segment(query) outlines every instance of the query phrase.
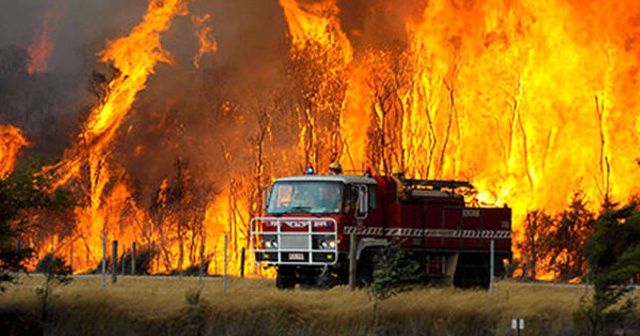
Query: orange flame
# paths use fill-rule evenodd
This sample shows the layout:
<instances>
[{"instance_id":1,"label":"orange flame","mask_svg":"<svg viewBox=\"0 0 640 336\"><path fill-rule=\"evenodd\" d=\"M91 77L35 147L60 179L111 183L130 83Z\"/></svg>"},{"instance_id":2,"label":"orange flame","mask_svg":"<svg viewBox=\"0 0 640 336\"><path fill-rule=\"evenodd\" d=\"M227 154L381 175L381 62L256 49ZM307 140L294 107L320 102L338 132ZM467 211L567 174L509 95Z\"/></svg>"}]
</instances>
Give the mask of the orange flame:
<instances>
[{"instance_id":1,"label":"orange flame","mask_svg":"<svg viewBox=\"0 0 640 336\"><path fill-rule=\"evenodd\" d=\"M207 244L212 255L212 259L208 270L210 274L222 274L224 271L224 240L226 235L228 246L232 246L234 229L233 221L237 220L229 206L229 195L227 191L225 194L215 198L209 203L207 207L205 223L211 224L207 226ZM239 265L236 258L234 249L232 249L233 253L228 253L227 258L232 261L229 264L229 270L236 270Z\"/></svg>"},{"instance_id":2,"label":"orange flame","mask_svg":"<svg viewBox=\"0 0 640 336\"><path fill-rule=\"evenodd\" d=\"M305 51L315 52L309 60L323 72L308 83L306 101L294 107L298 123L296 151L282 150L283 161L292 162L306 155L307 162L323 163L339 158L347 170L370 165L383 171L400 164L409 177L470 180L478 189L477 202L489 205L509 204L513 209L516 232L528 211L538 208L553 213L563 209L576 189L582 189L595 209L605 196L622 201L638 191L630 182L640 178L636 149L640 141L640 118L633 111L640 102L637 92L637 70L640 66L639 26L640 8L632 0L613 2L597 0L587 7L570 0L518 1L361 1L370 7L358 15L367 17L367 27L345 33L338 0L278 0L288 23L292 58L308 56ZM157 221L136 205L128 175L110 156L115 139L137 96L159 62L171 62L171 56L161 47L160 38L176 15L187 15L184 0L152 0L142 23L127 36L109 43L107 49L100 54L102 61L112 63L119 73L108 85L107 98L91 112L77 144L67 152L60 167L58 185L82 179L89 204L77 210L78 229L71 242L76 259L73 267L89 269L101 256L100 232L107 231L110 239L119 239L124 245L132 241L161 242L164 250L153 271L172 271L187 254L182 243L190 239L206 245L212 260L208 271L221 274L224 234L229 236L231 272L237 274L239 249L246 246L245 225L251 211L243 198L233 193L231 181L221 195L209 195L202 236L193 237L151 225L177 227L180 219L168 215ZM208 15L192 18L200 45L193 64L198 68L203 54L217 50ZM391 15L402 34L397 40L384 40ZM171 184L165 178L159 193L167 192ZM192 257L186 257L183 267L194 264ZM139 146L136 151L140 156L145 149Z\"/></svg>"},{"instance_id":3,"label":"orange flame","mask_svg":"<svg viewBox=\"0 0 640 336\"><path fill-rule=\"evenodd\" d=\"M319 43L325 48L340 47L345 49L344 58L345 62L351 61L352 57L350 44L346 36L342 31L338 17L339 9L337 5L337 0L326 0L322 1L301 3L295 0L280 0L280 5L283 7L285 16L287 20L292 41L295 47L301 47L306 42L311 40Z\"/></svg>"},{"instance_id":4,"label":"orange flame","mask_svg":"<svg viewBox=\"0 0 640 336\"><path fill-rule=\"evenodd\" d=\"M213 28L208 24L211 18L209 14L205 14L201 16L193 16L192 21L195 27L197 28L196 35L199 41L199 49L197 53L194 58L194 66L199 69L200 66L200 62L203 56L208 53L217 52L217 43L213 35Z\"/></svg>"},{"instance_id":5,"label":"orange flame","mask_svg":"<svg viewBox=\"0 0 640 336\"><path fill-rule=\"evenodd\" d=\"M518 231L528 210L543 209L551 213L561 211L576 190L581 189L589 196L592 209L597 209L606 196L622 202L639 191L632 182L640 178L636 149L640 143L640 118L633 111L640 103L637 93L637 69L640 65L639 25L640 7L635 1L595 1L586 7L570 0L461 2L437 0L426 2L413 1L412 12L394 11L393 5L378 6L373 1L369 9L372 19L391 17L385 11L401 16L405 38L395 45L368 45L345 59L350 70L341 121L342 136L349 147L349 163L356 168L368 163L384 169L400 164L412 177L469 180L480 190L481 203L508 204L514 209L516 240L522 239ZM302 45L308 41L320 41L328 45L337 41L343 45L351 45L339 25L332 20L338 10L336 1L313 1L280 0L294 45ZM386 34L374 20L368 29L353 35L359 39ZM377 142L365 141L376 132L381 135ZM382 152L382 158L372 158L372 152Z\"/></svg>"},{"instance_id":6,"label":"orange flame","mask_svg":"<svg viewBox=\"0 0 640 336\"><path fill-rule=\"evenodd\" d=\"M18 153L21 148L29 145L29 143L24 136L19 128L9 125L8 126L0 125L0 179L4 178L14 170Z\"/></svg>"},{"instance_id":7,"label":"orange flame","mask_svg":"<svg viewBox=\"0 0 640 336\"><path fill-rule=\"evenodd\" d=\"M120 73L108 85L108 94L102 104L91 111L79 142L72 148L66 152L63 162L56 168L59 175L57 186L65 184L70 180L80 178L84 165L88 166L89 180L89 206L77 210L77 237L73 239L73 246L77 255L83 255L84 259L74 262L77 272L95 265L100 258L102 247L100 232L108 232L111 239L122 239L124 235L120 232L118 216L124 215L123 206L133 209L133 216L138 223L144 219L130 197L126 186L120 182L107 193L106 188L109 181L126 179L126 174L110 163L110 148L118 131L131 107L138 93L145 88L145 83L158 62L171 62L171 56L162 47L160 43L161 34L168 29L174 16L186 14L186 8L182 0L152 0L142 22L127 36L107 43L107 48L100 53L102 62L111 62ZM128 240L132 241L136 235L134 230L129 235Z\"/></svg>"},{"instance_id":8,"label":"orange flame","mask_svg":"<svg viewBox=\"0 0 640 336\"><path fill-rule=\"evenodd\" d=\"M153 0L143 21L126 37L108 43L108 48L100 54L103 62L112 62L119 73L108 85L108 94L102 105L93 109L78 143L65 154L65 160L57 168L60 176L58 185L82 178L83 171L88 171L88 204L75 210L77 225L70 247L74 252L73 268L75 272L85 272L95 267L102 256L102 232L106 233L108 241L118 240L121 251L128 248L132 242L155 246L160 254L152 262L150 272L168 272L180 269L184 270L200 263L199 250L206 244L206 258L211 260L209 272L223 273L224 233L229 235L229 274L239 274L239 249L248 245L246 241L248 236L237 229L241 210L235 205L231 211L230 194L222 195L210 200L203 220L194 219L185 213L195 210L182 208L180 204L169 204L170 182L165 178L159 187L157 203L161 209L158 218L150 218L151 214L140 209L133 198L127 172L115 165L110 158L110 152L118 132L138 93L144 89L146 81L158 62L171 62L171 57L160 45L160 34L168 29L172 18L177 15L186 15L187 10L182 1L170 0ZM201 28L197 33L202 43L198 59L205 51L215 51L215 42L210 35L210 27L206 26L210 16L206 15L193 21ZM200 229L187 230L183 225L200 225ZM245 265L251 265L251 258L247 252ZM111 257L111 243L107 247L107 255Z\"/></svg>"},{"instance_id":9,"label":"orange flame","mask_svg":"<svg viewBox=\"0 0 640 336\"><path fill-rule=\"evenodd\" d=\"M53 11L47 11L44 16L42 32L37 36L34 39L31 45L27 49L29 56L27 64L27 70L29 74L38 73L44 73L47 69L50 56L54 46L51 37L59 18Z\"/></svg>"},{"instance_id":10,"label":"orange flame","mask_svg":"<svg viewBox=\"0 0 640 336\"><path fill-rule=\"evenodd\" d=\"M223 273L224 245L225 233L229 238L228 246L229 274L239 274L240 248L248 246L248 234L240 229L240 223L247 220L240 200L228 193L215 197L211 195L202 220L194 216L193 204L187 200L182 204L170 199L171 183L166 177L158 188L157 201L159 209L158 214L147 213L138 207L130 189L132 184L126 171L115 164L109 156L119 130L139 92L144 89L146 81L158 62L171 62L171 57L160 45L160 34L167 30L174 16L188 14L183 0L152 0L143 21L128 36L108 43L108 48L99 54L103 62L111 62L118 71L117 76L108 84L107 95L102 104L91 111L78 143L65 153L64 161L54 168L58 174L57 186L80 180L80 184L89 184L85 188L88 204L76 209L76 228L73 238L66 242L59 242L59 249L70 248L73 252L73 266L75 272L85 272L95 267L102 256L102 233L106 233L108 241L119 240L121 252L133 242L154 246L160 255L153 260L150 272L168 272L193 266L200 263L199 249L207 248L205 259L211 260L208 272ZM215 51L216 45L211 34L212 30L207 24L210 18L206 15L192 19L199 29L197 33L201 43L195 66L205 52ZM247 251L244 265L252 265L251 257ZM111 255L111 244L107 244L107 256ZM138 146L135 153L141 153L143 149ZM184 225L193 226L189 230ZM185 203L191 207L184 208Z\"/></svg>"}]
</instances>

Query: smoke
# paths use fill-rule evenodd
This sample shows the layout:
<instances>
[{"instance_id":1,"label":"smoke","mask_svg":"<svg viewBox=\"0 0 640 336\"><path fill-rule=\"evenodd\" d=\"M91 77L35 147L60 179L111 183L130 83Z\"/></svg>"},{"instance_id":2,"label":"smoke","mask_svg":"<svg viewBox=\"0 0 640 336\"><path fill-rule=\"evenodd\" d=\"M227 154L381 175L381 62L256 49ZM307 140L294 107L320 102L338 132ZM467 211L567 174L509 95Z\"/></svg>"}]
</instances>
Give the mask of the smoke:
<instances>
[{"instance_id":1,"label":"smoke","mask_svg":"<svg viewBox=\"0 0 640 336\"><path fill-rule=\"evenodd\" d=\"M148 82L147 89L140 94L118 145L124 157L137 157L154 162L156 168L169 166L176 156L163 141L154 141L161 137L174 144L185 143L178 148L204 148L208 158L221 156L220 139L236 136L246 139L255 133L253 114L257 106L270 103L266 97L286 85L286 63L289 57L286 25L280 5L275 1L245 0L197 0L188 2L189 13L175 20L171 29L163 38L163 46L173 57L174 63L160 65ZM101 64L96 56L105 46L106 42L127 34L141 19L145 12L147 3L143 1L111 0L27 0L3 2L0 6L0 57L3 61L0 71L0 123L11 124L23 129L34 144L31 150L47 156L58 157L75 141L84 115L96 104L96 98L88 89L94 72L109 74L108 65ZM345 30L355 42L361 41L364 45L404 39L403 19L410 6L399 0L394 2L339 1L340 15ZM55 28L50 31L52 47L46 72L39 74L27 74L28 48L43 31L48 12L57 18ZM210 23L219 49L216 53L204 55L199 70L191 62L199 47L191 16L211 14ZM229 151L239 151L247 144L237 140ZM156 124L162 121L175 123L160 131ZM233 106L233 111L223 111L225 106ZM132 170L145 170L136 165ZM188 150L179 149L183 156Z\"/></svg>"},{"instance_id":2,"label":"smoke","mask_svg":"<svg viewBox=\"0 0 640 336\"><path fill-rule=\"evenodd\" d=\"M78 132L81 117L95 104L96 98L88 89L93 72L108 74L108 66L99 63L97 53L105 48L106 41L116 39L128 33L142 19L148 3L142 1L112 0L85 1L81 0L26 0L1 2L0 7L0 58L3 62L0 68L0 123L11 124L23 129L29 139L37 139L32 150L48 156L59 156ZM175 20L172 28L163 38L164 48L173 55L174 63L158 67L156 76L152 76L147 88L140 96L128 126L134 128L137 135L144 139L144 132L154 127L138 123L157 123L153 116L168 114L163 118L175 118L177 123L183 125L190 138L203 139L212 135L225 133L223 124L213 125L214 121L221 122L214 105L220 105L226 101L239 102L246 92L270 89L279 70L279 63L287 53L284 18L277 3L254 0L226 1L193 1L188 3L189 14ZM31 75L26 72L28 49L36 37L42 34L47 13L52 13L58 18L55 28L50 31L52 47L47 69L44 73ZM213 33L219 47L217 53L203 56L201 69L195 69L192 63L198 44L191 15L210 14ZM212 97L216 90L226 92L223 96ZM136 142L129 136L124 142Z\"/></svg>"},{"instance_id":3,"label":"smoke","mask_svg":"<svg viewBox=\"0 0 640 336\"><path fill-rule=\"evenodd\" d=\"M0 73L0 123L14 125L24 130L27 137L34 140L33 151L44 156L58 157L69 144L70 134L75 133L79 115L92 101L86 90L88 75L97 65L96 52L104 46L105 38L126 32L139 20L145 8L141 2L115 1L43 0L26 0L22 1L5 1L0 4L0 57L3 61ZM45 32L50 40L50 53L45 61L48 65L42 73L28 74L27 69L29 58L27 51Z\"/></svg>"},{"instance_id":4,"label":"smoke","mask_svg":"<svg viewBox=\"0 0 640 336\"><path fill-rule=\"evenodd\" d=\"M162 41L164 48L173 56L172 64L160 64L135 103L114 152L127 170L154 185L171 170L177 158L185 159L202 171L212 171L214 175L223 176L224 151L233 153L235 163L245 162L250 154L248 140L257 133L255 112L261 107L273 105L273 94L287 88L286 65L290 57L286 23L278 1L250 0L194 0L187 3L189 13L176 19ZM96 97L87 89L94 72L109 74L109 66L98 62L97 52L105 48L106 42L127 34L142 18L148 4L144 1L108 0L24 0L1 2L0 10L0 124L11 124L23 129L34 145L30 150L58 158L78 134L83 115L96 103ZM420 29L440 29L429 47L437 57L439 45L449 43L469 48L488 48L493 44L504 43L506 48L517 39L532 33L527 29L539 19L525 13L545 13L520 1L447 1L361 0L298 0L298 4L308 6L320 3L336 3L340 26L354 49L356 58L371 49L383 49L393 45L405 50L409 41L407 24L426 21ZM579 1L551 1L566 12L565 16L584 18L566 23L564 27L575 40L621 45L630 57L638 55L640 34L637 4L631 1L611 3L597 1L593 7L581 6ZM53 13L58 18L51 32L52 48L47 70L43 73L30 75L26 71L29 47L42 32L47 13ZM210 25L218 47L217 52L204 55L199 69L193 65L193 59L199 48L192 16L211 15ZM502 23L513 15L520 17L512 26ZM460 55L475 59L480 52ZM506 15L504 19L495 16L491 9ZM636 101L629 99L628 107L632 108ZM243 169L250 169L246 165L238 164Z\"/></svg>"},{"instance_id":5,"label":"smoke","mask_svg":"<svg viewBox=\"0 0 640 336\"><path fill-rule=\"evenodd\" d=\"M230 177L242 175L250 169L251 149L248 141L257 131L254 112L256 106L269 103L265 97L284 81L282 63L288 52L285 37L285 27L281 9L276 5L257 0L237 1L197 1L189 4L189 14L175 19L170 30L163 39L163 48L172 54L172 64L160 64L135 103L127 124L122 127L127 132L119 140L118 154L125 159L120 161L140 187L143 195L153 194L164 178L175 176L177 163L185 165L196 180L203 184L212 183L217 190L228 184ZM193 57L200 49L191 17L210 14L212 31L218 47L216 52L202 56L198 69L193 65ZM144 197L139 200L143 204L150 200Z\"/></svg>"},{"instance_id":6,"label":"smoke","mask_svg":"<svg viewBox=\"0 0 640 336\"><path fill-rule=\"evenodd\" d=\"M340 9L339 17L343 28L357 52L362 51L367 48L383 48L392 45L401 46L406 45L407 41L406 30L406 22L414 18L418 18L426 8L428 1L380 0L373 1L361 0L356 1L348 0L338 0L338 6Z\"/></svg>"}]
</instances>

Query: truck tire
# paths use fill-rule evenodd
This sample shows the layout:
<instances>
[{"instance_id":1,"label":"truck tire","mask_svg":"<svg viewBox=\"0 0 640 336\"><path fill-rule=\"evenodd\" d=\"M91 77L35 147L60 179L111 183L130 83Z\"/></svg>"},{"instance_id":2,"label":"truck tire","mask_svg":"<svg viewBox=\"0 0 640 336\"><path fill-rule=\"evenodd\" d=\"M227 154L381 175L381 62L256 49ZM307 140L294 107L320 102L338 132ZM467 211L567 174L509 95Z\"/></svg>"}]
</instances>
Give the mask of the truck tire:
<instances>
[{"instance_id":1,"label":"truck tire","mask_svg":"<svg viewBox=\"0 0 640 336\"><path fill-rule=\"evenodd\" d=\"M300 285L300 289L305 290L317 289L316 281L316 279L318 275L318 273L313 270L308 269L304 268L302 268L298 270L298 281Z\"/></svg>"},{"instance_id":2,"label":"truck tire","mask_svg":"<svg viewBox=\"0 0 640 336\"><path fill-rule=\"evenodd\" d=\"M296 284L296 275L295 268L291 266L279 266L277 271L276 284L277 289L293 289Z\"/></svg>"},{"instance_id":3,"label":"truck tire","mask_svg":"<svg viewBox=\"0 0 640 336\"><path fill-rule=\"evenodd\" d=\"M454 278L454 286L460 288L466 289L477 288L488 289L490 284L489 273L489 258L488 254L473 253L461 253L457 265Z\"/></svg>"}]
</instances>

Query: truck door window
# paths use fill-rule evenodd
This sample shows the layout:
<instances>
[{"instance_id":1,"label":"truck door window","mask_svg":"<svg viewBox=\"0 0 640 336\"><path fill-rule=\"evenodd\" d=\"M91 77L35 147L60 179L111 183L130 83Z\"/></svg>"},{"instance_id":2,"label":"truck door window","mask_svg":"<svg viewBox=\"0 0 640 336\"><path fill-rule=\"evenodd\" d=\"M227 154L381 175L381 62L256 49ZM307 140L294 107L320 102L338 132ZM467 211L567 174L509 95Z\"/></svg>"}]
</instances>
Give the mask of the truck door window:
<instances>
[{"instance_id":1,"label":"truck door window","mask_svg":"<svg viewBox=\"0 0 640 336\"><path fill-rule=\"evenodd\" d=\"M355 207L357 202L358 194L357 189L353 186L349 186L349 188L345 188L346 195L345 196L345 200L344 213L348 213L352 211Z\"/></svg>"},{"instance_id":2,"label":"truck door window","mask_svg":"<svg viewBox=\"0 0 640 336\"><path fill-rule=\"evenodd\" d=\"M273 214L302 214L306 213L325 214L339 213L342 211L343 189L343 184L337 182L315 181L287 181L285 182L279 182L274 185L272 195L267 212Z\"/></svg>"},{"instance_id":3,"label":"truck door window","mask_svg":"<svg viewBox=\"0 0 640 336\"><path fill-rule=\"evenodd\" d=\"M351 186L345 189L345 200L344 213L348 213L356 207L358 198L358 190L356 186ZM371 209L376 209L377 207L376 196L376 192L375 185L368 185L368 207Z\"/></svg>"},{"instance_id":4,"label":"truck door window","mask_svg":"<svg viewBox=\"0 0 640 336\"><path fill-rule=\"evenodd\" d=\"M374 185L369 185L368 192L369 198L368 202L369 204L369 208L374 209L376 209L377 206L376 201L376 189Z\"/></svg>"}]
</instances>

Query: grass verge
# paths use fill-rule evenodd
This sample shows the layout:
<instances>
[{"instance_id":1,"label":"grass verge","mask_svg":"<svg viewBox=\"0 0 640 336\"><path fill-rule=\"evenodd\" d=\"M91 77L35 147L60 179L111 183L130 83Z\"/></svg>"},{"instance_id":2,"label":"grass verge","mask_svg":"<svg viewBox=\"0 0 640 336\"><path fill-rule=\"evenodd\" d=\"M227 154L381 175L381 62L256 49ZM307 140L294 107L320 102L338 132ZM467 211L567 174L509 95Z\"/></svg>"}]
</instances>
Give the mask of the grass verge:
<instances>
[{"instance_id":1,"label":"grass verge","mask_svg":"<svg viewBox=\"0 0 640 336\"><path fill-rule=\"evenodd\" d=\"M585 291L584 286L525 283L506 281L497 283L494 293L450 288L423 288L400 294L379 303L379 318L374 319L373 304L365 290L352 292L343 287L320 291L278 291L270 279L229 279L227 294L221 278L206 278L200 283L197 278L157 277L120 277L116 283L101 287L101 278L96 276L78 277L68 286L57 288L51 297L50 312L46 321L39 320L36 290L45 281L41 275L21 276L21 284L10 286L6 293L0 295L0 328L7 335L41 334L66 335L350 335L515 335L510 323L513 318L525 319L525 335L581 335L581 330L573 322L571 317ZM631 330L637 326L637 315L630 324L622 327Z\"/></svg>"}]
</instances>

